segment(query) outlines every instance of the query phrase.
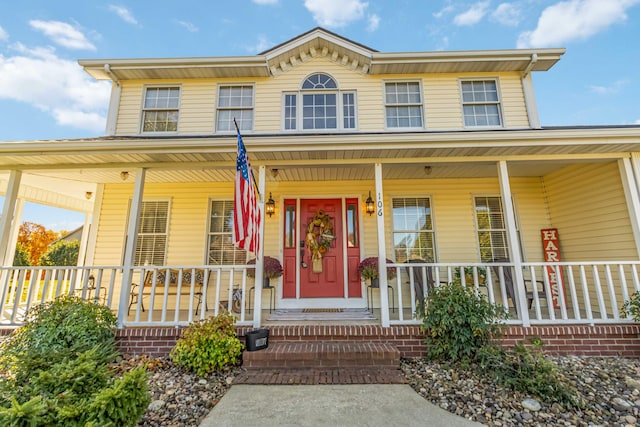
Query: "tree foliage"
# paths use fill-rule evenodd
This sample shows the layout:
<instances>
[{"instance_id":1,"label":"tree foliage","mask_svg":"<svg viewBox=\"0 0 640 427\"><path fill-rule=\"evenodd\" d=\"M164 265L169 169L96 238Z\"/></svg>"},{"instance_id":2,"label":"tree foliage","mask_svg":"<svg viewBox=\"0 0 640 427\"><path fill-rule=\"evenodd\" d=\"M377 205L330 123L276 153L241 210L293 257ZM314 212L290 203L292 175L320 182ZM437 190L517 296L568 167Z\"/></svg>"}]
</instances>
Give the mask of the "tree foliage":
<instances>
[{"instance_id":1,"label":"tree foliage","mask_svg":"<svg viewBox=\"0 0 640 427\"><path fill-rule=\"evenodd\" d=\"M30 265L38 265L40 259L47 249L49 245L59 237L58 233L52 230L48 230L42 225L30 222L25 222L20 225L18 236L18 244L23 245L24 249L29 253L29 257Z\"/></svg>"},{"instance_id":2,"label":"tree foliage","mask_svg":"<svg viewBox=\"0 0 640 427\"><path fill-rule=\"evenodd\" d=\"M13 266L30 266L30 254L26 249L23 244L18 243L16 246L16 249L14 257Z\"/></svg>"},{"instance_id":3,"label":"tree foliage","mask_svg":"<svg viewBox=\"0 0 640 427\"><path fill-rule=\"evenodd\" d=\"M80 244L78 240L68 241L61 240L55 243L49 247L39 260L39 264L42 266L73 266L77 264Z\"/></svg>"}]
</instances>

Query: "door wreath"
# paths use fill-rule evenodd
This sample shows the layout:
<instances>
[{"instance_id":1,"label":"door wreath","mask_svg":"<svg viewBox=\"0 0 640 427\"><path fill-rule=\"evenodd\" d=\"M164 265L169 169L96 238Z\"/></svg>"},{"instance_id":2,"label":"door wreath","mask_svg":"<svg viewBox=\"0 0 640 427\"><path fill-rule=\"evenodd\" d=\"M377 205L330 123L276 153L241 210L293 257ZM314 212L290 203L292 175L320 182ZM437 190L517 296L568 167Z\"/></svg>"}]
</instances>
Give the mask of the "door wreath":
<instances>
[{"instance_id":1,"label":"door wreath","mask_svg":"<svg viewBox=\"0 0 640 427\"><path fill-rule=\"evenodd\" d=\"M319 210L307 227L306 242L311 252L312 264L312 271L315 273L322 273L322 257L328 250L335 236L333 234L333 225L331 222L330 216L322 210Z\"/></svg>"}]
</instances>

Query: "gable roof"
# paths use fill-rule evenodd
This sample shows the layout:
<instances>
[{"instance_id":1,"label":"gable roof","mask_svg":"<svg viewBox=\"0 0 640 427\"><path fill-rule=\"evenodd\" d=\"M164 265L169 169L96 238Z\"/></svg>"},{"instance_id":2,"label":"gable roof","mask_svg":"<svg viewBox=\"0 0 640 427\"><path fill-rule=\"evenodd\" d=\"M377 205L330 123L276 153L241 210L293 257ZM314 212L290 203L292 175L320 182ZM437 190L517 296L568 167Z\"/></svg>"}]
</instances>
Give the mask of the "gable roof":
<instances>
[{"instance_id":1,"label":"gable roof","mask_svg":"<svg viewBox=\"0 0 640 427\"><path fill-rule=\"evenodd\" d=\"M558 61L566 50L558 48L535 49L417 52L379 52L359 43L352 41L320 27L311 30L261 53L255 56L127 59L81 59L79 63L94 79L115 81L137 79L147 80L160 79L230 78L266 77L280 74L312 58L323 57L363 74L459 73L478 72L503 72L510 71L526 73L533 71L546 71Z\"/></svg>"}]
</instances>

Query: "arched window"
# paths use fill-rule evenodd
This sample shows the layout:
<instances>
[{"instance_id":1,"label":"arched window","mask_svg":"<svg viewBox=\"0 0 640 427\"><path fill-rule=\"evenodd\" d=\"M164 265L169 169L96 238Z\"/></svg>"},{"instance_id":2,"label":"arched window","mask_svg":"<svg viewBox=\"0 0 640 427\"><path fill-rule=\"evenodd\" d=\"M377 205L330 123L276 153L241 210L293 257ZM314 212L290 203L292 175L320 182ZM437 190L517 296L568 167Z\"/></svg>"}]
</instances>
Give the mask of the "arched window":
<instances>
[{"instance_id":1,"label":"arched window","mask_svg":"<svg viewBox=\"0 0 640 427\"><path fill-rule=\"evenodd\" d=\"M302 82L301 89L296 93L284 93L284 130L330 130L355 129L356 125L355 106L355 92L340 91L336 82L331 76L323 73L316 73L309 76ZM297 107L302 103L302 109Z\"/></svg>"}]
</instances>

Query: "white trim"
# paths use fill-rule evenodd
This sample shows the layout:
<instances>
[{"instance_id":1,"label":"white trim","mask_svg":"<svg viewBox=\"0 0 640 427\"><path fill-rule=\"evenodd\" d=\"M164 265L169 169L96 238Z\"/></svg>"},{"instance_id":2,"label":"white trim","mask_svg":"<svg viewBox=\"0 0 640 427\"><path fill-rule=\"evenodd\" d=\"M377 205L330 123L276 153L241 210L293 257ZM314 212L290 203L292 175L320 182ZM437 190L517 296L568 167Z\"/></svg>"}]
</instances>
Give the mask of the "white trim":
<instances>
[{"instance_id":1,"label":"white trim","mask_svg":"<svg viewBox=\"0 0 640 427\"><path fill-rule=\"evenodd\" d=\"M524 99L530 126L532 128L536 129L540 129L541 125L539 116L535 94L532 77L530 73L529 73L522 77L522 82Z\"/></svg>"},{"instance_id":2,"label":"white trim","mask_svg":"<svg viewBox=\"0 0 640 427\"><path fill-rule=\"evenodd\" d=\"M215 102L214 106L215 110L213 128L213 132L217 134L235 134L235 129L227 130L219 130L219 111L242 110L248 110L252 111L252 120L250 129L243 129L239 126L241 133L253 133L255 130L256 104L256 82L235 82L233 83L218 83L216 86ZM220 96L222 88L230 88L232 87L251 87L252 92L251 97L252 102L251 107L242 106L230 107L220 107Z\"/></svg>"},{"instance_id":3,"label":"white trim","mask_svg":"<svg viewBox=\"0 0 640 427\"><path fill-rule=\"evenodd\" d=\"M93 265L94 263L95 251L97 242L98 230L98 226L100 223L102 206L104 194L104 184L96 184L96 191L94 197L94 204L92 216L92 221L95 225L90 229L90 233L87 244L87 251L85 257L85 265Z\"/></svg>"},{"instance_id":4,"label":"white trim","mask_svg":"<svg viewBox=\"0 0 640 427\"><path fill-rule=\"evenodd\" d=\"M418 131L427 129L426 120L426 99L423 84L423 80L419 78L413 79L382 79L382 112L384 123L384 130L387 131L412 131L410 130ZM387 106L397 107L402 105L400 104L388 104L386 101L386 90L387 84L396 84L399 83L417 83L419 88L420 102L421 122L422 122L420 127L389 127L387 123ZM407 104L411 106L415 104Z\"/></svg>"},{"instance_id":5,"label":"white trim","mask_svg":"<svg viewBox=\"0 0 640 427\"><path fill-rule=\"evenodd\" d=\"M5 259L8 251L8 246L11 233L11 226L14 219L22 174L22 170L11 170L10 173L4 200L2 212L0 219L0 259Z\"/></svg>"},{"instance_id":6,"label":"white trim","mask_svg":"<svg viewBox=\"0 0 640 427\"><path fill-rule=\"evenodd\" d=\"M121 96L121 86L118 82L114 81L112 84L110 100L108 110L106 123L105 130L105 135L110 136L116 135L117 123L118 115L119 111L119 107Z\"/></svg>"},{"instance_id":7,"label":"white trim","mask_svg":"<svg viewBox=\"0 0 640 427\"><path fill-rule=\"evenodd\" d=\"M638 185L638 180L640 177L640 159L637 155L637 153L633 153L630 159L622 159L618 160L618 166L625 195L625 199L629 213L629 217L636 247L636 252L640 258L640 195Z\"/></svg>"},{"instance_id":8,"label":"white trim","mask_svg":"<svg viewBox=\"0 0 640 427\"><path fill-rule=\"evenodd\" d=\"M385 218L384 214L385 208L384 203L383 184L382 163L375 163L375 197L377 221L378 249L379 268L380 290L380 303L381 323L383 327L389 327L389 306L387 288L388 290L386 263L386 258L385 223L384 225Z\"/></svg>"},{"instance_id":9,"label":"white trim","mask_svg":"<svg viewBox=\"0 0 640 427\"><path fill-rule=\"evenodd\" d=\"M477 130L475 129L483 130L502 129L506 127L503 105L503 97L501 91L500 79L498 76L492 77L479 77L475 78L471 77L458 78L459 93L461 117L462 121L462 126L464 129ZM472 126L467 126L465 122L465 117L464 110L465 102L463 98L463 88L462 86L463 82L485 82L488 81L493 81L496 85L496 91L498 99L496 102L492 102L488 101L480 103L465 103L468 105L497 105L500 122L500 125Z\"/></svg>"},{"instance_id":10,"label":"white trim","mask_svg":"<svg viewBox=\"0 0 640 427\"><path fill-rule=\"evenodd\" d=\"M183 86L181 83L171 84L145 84L142 86L141 97L141 101L139 109L139 125L138 129L139 135L144 136L167 135L175 135L179 134L180 128L180 116L182 104ZM145 107L146 96L149 89L156 89L159 88L179 88L179 98L177 110L178 112L178 119L176 131L144 131L144 114L146 110ZM173 111L173 109L165 108L157 108L153 109L149 109L149 111Z\"/></svg>"}]
</instances>

